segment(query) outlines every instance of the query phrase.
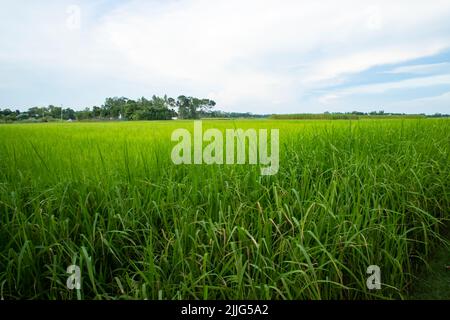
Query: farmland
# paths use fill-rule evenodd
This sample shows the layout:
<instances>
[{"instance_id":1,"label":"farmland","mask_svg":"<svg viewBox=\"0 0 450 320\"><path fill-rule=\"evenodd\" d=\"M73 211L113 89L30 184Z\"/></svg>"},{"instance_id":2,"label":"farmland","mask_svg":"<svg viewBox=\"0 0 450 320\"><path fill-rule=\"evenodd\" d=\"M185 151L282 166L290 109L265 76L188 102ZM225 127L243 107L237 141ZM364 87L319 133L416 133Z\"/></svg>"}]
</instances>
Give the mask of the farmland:
<instances>
[{"instance_id":1,"label":"farmland","mask_svg":"<svg viewBox=\"0 0 450 320\"><path fill-rule=\"evenodd\" d=\"M9 124L0 126L0 298L79 299L340 299L407 298L418 270L423 268L433 251L447 244L442 235L449 219L450 199L450 119L404 119L399 118L372 120L203 120L203 127L223 130L231 128L280 129L279 171L276 175L262 176L257 165L173 165L170 155L172 148L171 133L178 128L193 129L193 121L173 121ZM71 264L81 268L82 286L80 290L68 290L66 269ZM377 264L381 270L382 290L368 290L366 268Z\"/></svg>"}]
</instances>

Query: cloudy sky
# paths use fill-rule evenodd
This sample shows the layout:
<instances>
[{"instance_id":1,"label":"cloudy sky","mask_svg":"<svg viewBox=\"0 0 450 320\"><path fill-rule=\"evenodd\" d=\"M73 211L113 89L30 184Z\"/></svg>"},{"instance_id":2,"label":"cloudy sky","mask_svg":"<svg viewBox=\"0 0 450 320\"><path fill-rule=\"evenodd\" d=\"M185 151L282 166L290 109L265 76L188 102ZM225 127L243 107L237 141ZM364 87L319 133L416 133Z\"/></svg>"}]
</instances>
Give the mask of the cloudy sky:
<instances>
[{"instance_id":1,"label":"cloudy sky","mask_svg":"<svg viewBox=\"0 0 450 320\"><path fill-rule=\"evenodd\" d=\"M413 113L450 113L450 0L347 1L235 0L218 1L212 0L131 0L127 1L109 0L39 0L0 0L0 108L26 109L31 106L62 105L78 109L103 103L105 97L114 96L137 97L168 94L175 97L181 94L215 99L221 110L261 113L278 113L371 110Z\"/></svg>"}]
</instances>

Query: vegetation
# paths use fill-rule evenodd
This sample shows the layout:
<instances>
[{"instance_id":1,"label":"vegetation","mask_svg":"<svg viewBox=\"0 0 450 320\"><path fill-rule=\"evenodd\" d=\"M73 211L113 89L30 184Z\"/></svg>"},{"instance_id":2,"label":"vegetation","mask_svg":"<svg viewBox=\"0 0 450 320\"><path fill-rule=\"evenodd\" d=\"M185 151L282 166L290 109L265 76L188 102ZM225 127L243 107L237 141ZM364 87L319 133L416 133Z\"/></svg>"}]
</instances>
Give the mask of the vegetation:
<instances>
[{"instance_id":1,"label":"vegetation","mask_svg":"<svg viewBox=\"0 0 450 320\"><path fill-rule=\"evenodd\" d=\"M68 108L64 108L51 105L47 107L33 107L24 112L17 110L13 111L9 108L0 111L0 123L21 122L49 122L65 120L77 120L81 121L92 120L96 121L109 120L168 120L176 118L183 119L206 119L210 118L221 119L252 118L268 118L284 120L357 120L363 118L419 118L430 117L437 118L450 117L450 115L437 113L432 115L424 115L386 113L382 111L375 111L368 113L356 111L349 113L332 113L326 112L322 114L275 114L271 115L259 114L254 114L247 112L226 112L212 109L216 104L213 100L188 97L181 95L176 99L165 96L160 98L154 95L150 101L144 97L134 100L123 97L106 98L104 104L100 107L96 106L78 111Z\"/></svg>"},{"instance_id":2,"label":"vegetation","mask_svg":"<svg viewBox=\"0 0 450 320\"><path fill-rule=\"evenodd\" d=\"M412 118L426 118L424 117L441 118L450 117L450 115L437 113L432 115L418 114L407 114L391 113L387 113L383 111L374 111L367 113L356 111L349 113L334 113L326 112L322 114L275 114L271 116L272 119L299 120L314 120L312 119L321 120L354 120L375 118L379 119L406 118L414 119Z\"/></svg>"},{"instance_id":3,"label":"vegetation","mask_svg":"<svg viewBox=\"0 0 450 320\"><path fill-rule=\"evenodd\" d=\"M418 276L414 280L412 290L410 297L411 299L420 300L426 300L430 299L437 300L450 300L450 294L449 290L450 284L450 261L449 246L444 246L436 250L433 254L430 261L424 266Z\"/></svg>"},{"instance_id":4,"label":"vegetation","mask_svg":"<svg viewBox=\"0 0 450 320\"><path fill-rule=\"evenodd\" d=\"M10 109L0 110L0 121L8 122L33 120L36 121L47 122L57 120L116 120L120 119L127 120L168 120L178 116L180 119L197 119L203 114L207 114L214 105L215 107L215 102L208 99L200 99L191 97L179 96L176 100L167 96L161 97L154 96L149 100L143 97L135 101L124 97L118 98L107 98L101 107L86 108L81 111L75 111L69 107L65 109L51 105L48 107L33 107L22 113L18 110L12 112ZM178 108L178 113L174 110Z\"/></svg>"},{"instance_id":5,"label":"vegetation","mask_svg":"<svg viewBox=\"0 0 450 320\"><path fill-rule=\"evenodd\" d=\"M275 114L271 116L272 119L293 120L339 120L346 119L344 120L351 119L359 119L359 115L353 114L344 114L338 113L340 114L330 113L326 113L322 114Z\"/></svg>"},{"instance_id":6,"label":"vegetation","mask_svg":"<svg viewBox=\"0 0 450 320\"><path fill-rule=\"evenodd\" d=\"M192 121L14 124L0 127L0 298L75 299L79 298L114 299L120 298L183 299L330 299L405 298L417 272L436 247L443 244L441 237L442 225L449 219L450 197L450 121L446 119L415 119L369 120L357 121L289 121L275 120L203 121L204 128L278 128L280 132L280 170L276 176L260 176L258 167L249 165L174 165L170 159L172 130L182 127L192 130ZM81 291L68 291L66 268L73 264L80 266L83 278ZM367 290L367 266L380 265L383 285L381 290Z\"/></svg>"}]
</instances>

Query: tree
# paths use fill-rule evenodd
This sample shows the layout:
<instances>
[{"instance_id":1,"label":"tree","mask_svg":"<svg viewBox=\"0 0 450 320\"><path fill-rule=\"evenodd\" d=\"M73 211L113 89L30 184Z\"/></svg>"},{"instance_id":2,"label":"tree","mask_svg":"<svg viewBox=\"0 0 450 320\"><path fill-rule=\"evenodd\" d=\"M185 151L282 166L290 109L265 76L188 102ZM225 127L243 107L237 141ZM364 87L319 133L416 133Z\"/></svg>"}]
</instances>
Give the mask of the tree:
<instances>
[{"instance_id":1,"label":"tree","mask_svg":"<svg viewBox=\"0 0 450 320\"><path fill-rule=\"evenodd\" d=\"M178 109L178 117L185 119L197 119L201 117L212 117L215 113L211 109L216 103L211 100L192 97L180 96L176 99L166 96L161 97L154 95L150 100L143 97L135 101L124 97L120 97L106 98L104 103L101 107L93 106L92 109L88 107L80 111L76 111L70 108L64 108L51 105L47 107L33 107L22 113L18 110L12 112L10 109L0 110L0 120L7 121L23 120L31 118L42 121L50 121L54 119L61 119L65 120L74 119L84 120L89 119L116 119L121 118L127 120L167 120L171 119L177 115L176 108Z\"/></svg>"},{"instance_id":2,"label":"tree","mask_svg":"<svg viewBox=\"0 0 450 320\"><path fill-rule=\"evenodd\" d=\"M66 120L72 120L76 119L76 113L73 109L69 108L63 110L63 119ZM90 113L89 108L85 108L85 113L86 111L89 115L89 117L91 117Z\"/></svg>"},{"instance_id":3,"label":"tree","mask_svg":"<svg viewBox=\"0 0 450 320\"><path fill-rule=\"evenodd\" d=\"M8 109L4 109L2 113L4 117L11 115L13 113L10 109L6 108Z\"/></svg>"},{"instance_id":4,"label":"tree","mask_svg":"<svg viewBox=\"0 0 450 320\"><path fill-rule=\"evenodd\" d=\"M97 106L94 106L92 112L92 116L95 118L100 118L101 116L101 108Z\"/></svg>"},{"instance_id":5,"label":"tree","mask_svg":"<svg viewBox=\"0 0 450 320\"><path fill-rule=\"evenodd\" d=\"M104 117L117 119L119 116L124 114L124 108L128 99L128 98L123 97L117 98L119 97L116 97L112 98L106 98L105 103L102 108L104 109Z\"/></svg>"},{"instance_id":6,"label":"tree","mask_svg":"<svg viewBox=\"0 0 450 320\"><path fill-rule=\"evenodd\" d=\"M61 111L60 107L59 109L53 105L49 105L48 107L48 111L49 115L53 118L59 118L61 115ZM59 115L58 116L57 111L59 111Z\"/></svg>"},{"instance_id":7,"label":"tree","mask_svg":"<svg viewBox=\"0 0 450 320\"><path fill-rule=\"evenodd\" d=\"M78 120L82 120L91 119L92 117L92 113L89 108L85 108L84 110L76 112L76 119ZM70 118L70 113L72 112L68 111L64 114L64 118L65 120L67 115L67 120L73 118ZM74 110L69 109L72 111Z\"/></svg>"},{"instance_id":8,"label":"tree","mask_svg":"<svg viewBox=\"0 0 450 320\"><path fill-rule=\"evenodd\" d=\"M136 101L132 100L127 100L125 105L123 109L124 111L123 117L126 119L132 119L133 115L138 109L138 107Z\"/></svg>"},{"instance_id":9,"label":"tree","mask_svg":"<svg viewBox=\"0 0 450 320\"><path fill-rule=\"evenodd\" d=\"M197 119L203 114L210 112L211 108L217 104L213 100L205 99L200 99L192 97L179 96L177 100L178 114L180 118L185 119Z\"/></svg>"},{"instance_id":10,"label":"tree","mask_svg":"<svg viewBox=\"0 0 450 320\"><path fill-rule=\"evenodd\" d=\"M177 98L176 105L178 109L178 114L179 118L183 119L187 119L190 117L189 100L188 98L183 95L182 95Z\"/></svg>"}]
</instances>

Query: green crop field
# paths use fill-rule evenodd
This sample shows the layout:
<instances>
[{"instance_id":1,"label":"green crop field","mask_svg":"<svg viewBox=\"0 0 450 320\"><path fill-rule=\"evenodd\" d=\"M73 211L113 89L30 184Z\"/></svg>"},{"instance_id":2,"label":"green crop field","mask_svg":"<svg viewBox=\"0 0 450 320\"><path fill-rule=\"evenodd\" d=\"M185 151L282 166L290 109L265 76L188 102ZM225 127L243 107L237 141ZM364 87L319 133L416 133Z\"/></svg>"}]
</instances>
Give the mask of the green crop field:
<instances>
[{"instance_id":1,"label":"green crop field","mask_svg":"<svg viewBox=\"0 0 450 320\"><path fill-rule=\"evenodd\" d=\"M5 299L276 299L342 299L407 298L416 278L436 249L447 245L444 233L450 214L450 121L445 119L277 120L203 120L203 128L253 128L280 129L280 168L276 175L262 176L257 165L174 165L171 160L171 133L178 128L193 130L193 121L119 122L24 124L0 125L0 298ZM80 290L68 290L66 268L75 264L81 269L82 285ZM369 290L366 284L369 265L379 265L381 272L381 290Z\"/></svg>"}]
</instances>

